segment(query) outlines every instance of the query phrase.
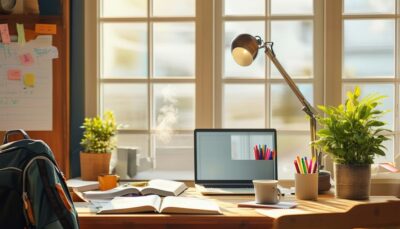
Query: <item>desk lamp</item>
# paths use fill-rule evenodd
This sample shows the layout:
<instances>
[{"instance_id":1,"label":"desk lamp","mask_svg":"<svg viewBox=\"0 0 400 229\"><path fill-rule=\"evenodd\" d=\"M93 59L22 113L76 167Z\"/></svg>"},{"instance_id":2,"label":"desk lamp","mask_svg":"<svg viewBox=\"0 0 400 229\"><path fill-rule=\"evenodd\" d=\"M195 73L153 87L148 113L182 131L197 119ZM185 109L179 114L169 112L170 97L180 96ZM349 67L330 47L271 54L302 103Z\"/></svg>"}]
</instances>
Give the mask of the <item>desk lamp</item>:
<instances>
[{"instance_id":1,"label":"desk lamp","mask_svg":"<svg viewBox=\"0 0 400 229\"><path fill-rule=\"evenodd\" d=\"M248 34L241 34L232 41L231 49L232 55L236 63L242 66L248 66L254 61L258 54L258 50L263 48L265 49L265 53L273 63L279 71L293 92L299 100L303 106L302 110L310 117L311 140L313 143L316 139L316 129L317 123L316 118L317 112L313 107L305 98L292 79L283 67L276 57L273 48L273 42L264 42L261 37L257 36L253 36ZM311 157L316 156L318 160L318 169L322 168L321 167L321 153L318 153L315 147L312 144L311 149L312 153ZM320 187L319 188L322 192L324 188Z\"/></svg>"}]
</instances>

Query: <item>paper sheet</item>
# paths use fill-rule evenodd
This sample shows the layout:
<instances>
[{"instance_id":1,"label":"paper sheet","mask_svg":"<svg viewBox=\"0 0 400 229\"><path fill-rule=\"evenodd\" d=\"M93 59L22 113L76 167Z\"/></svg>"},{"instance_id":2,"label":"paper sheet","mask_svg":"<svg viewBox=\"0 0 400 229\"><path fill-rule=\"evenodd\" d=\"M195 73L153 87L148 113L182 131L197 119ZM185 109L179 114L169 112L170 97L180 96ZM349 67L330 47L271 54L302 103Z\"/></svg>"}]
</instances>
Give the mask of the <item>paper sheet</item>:
<instances>
[{"instance_id":1,"label":"paper sheet","mask_svg":"<svg viewBox=\"0 0 400 229\"><path fill-rule=\"evenodd\" d=\"M21 44L14 42L7 44L0 43L0 131L22 128L26 130L47 131L52 130L53 96L53 72L52 59L58 57L58 53L56 48L52 46L52 36L38 36L37 39Z\"/></svg>"}]
</instances>

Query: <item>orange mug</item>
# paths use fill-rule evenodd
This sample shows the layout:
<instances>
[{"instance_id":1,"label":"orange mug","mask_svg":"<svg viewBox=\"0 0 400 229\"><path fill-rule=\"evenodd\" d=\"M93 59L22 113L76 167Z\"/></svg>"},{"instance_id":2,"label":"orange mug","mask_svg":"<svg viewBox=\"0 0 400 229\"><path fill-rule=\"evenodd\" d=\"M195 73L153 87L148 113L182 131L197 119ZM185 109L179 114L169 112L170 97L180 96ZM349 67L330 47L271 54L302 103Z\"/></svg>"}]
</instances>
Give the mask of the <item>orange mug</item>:
<instances>
[{"instance_id":1,"label":"orange mug","mask_svg":"<svg viewBox=\"0 0 400 229\"><path fill-rule=\"evenodd\" d=\"M99 176L98 177L99 184L99 188L101 191L105 191L117 187L118 177L117 175L101 175Z\"/></svg>"}]
</instances>

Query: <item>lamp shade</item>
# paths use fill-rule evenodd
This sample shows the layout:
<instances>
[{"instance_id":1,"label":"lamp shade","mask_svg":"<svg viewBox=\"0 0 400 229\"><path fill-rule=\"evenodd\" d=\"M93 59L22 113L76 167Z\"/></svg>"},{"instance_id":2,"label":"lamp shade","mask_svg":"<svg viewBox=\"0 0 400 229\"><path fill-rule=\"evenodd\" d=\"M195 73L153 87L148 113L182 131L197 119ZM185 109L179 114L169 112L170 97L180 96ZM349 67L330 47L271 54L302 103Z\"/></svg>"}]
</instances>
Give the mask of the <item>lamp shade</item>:
<instances>
[{"instance_id":1,"label":"lamp shade","mask_svg":"<svg viewBox=\"0 0 400 229\"><path fill-rule=\"evenodd\" d=\"M254 60L257 56L258 51L259 47L259 42L254 36L247 34L239 34L232 42L231 47L231 51L233 58L237 64L241 65L242 66L249 66Z\"/></svg>"}]
</instances>

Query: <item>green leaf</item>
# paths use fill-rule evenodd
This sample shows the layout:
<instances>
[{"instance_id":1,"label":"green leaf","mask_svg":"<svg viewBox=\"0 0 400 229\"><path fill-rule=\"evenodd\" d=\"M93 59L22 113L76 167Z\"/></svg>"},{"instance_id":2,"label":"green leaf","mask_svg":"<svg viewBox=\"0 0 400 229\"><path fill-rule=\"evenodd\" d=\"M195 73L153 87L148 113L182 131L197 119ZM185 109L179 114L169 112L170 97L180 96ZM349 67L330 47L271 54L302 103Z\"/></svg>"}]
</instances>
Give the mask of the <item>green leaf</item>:
<instances>
[{"instance_id":1,"label":"green leaf","mask_svg":"<svg viewBox=\"0 0 400 229\"><path fill-rule=\"evenodd\" d=\"M360 100L361 92L360 87L356 87L353 92L348 92L346 102L336 107L319 106L317 107L327 115L324 117L318 117L318 123L322 126L317 132L319 139L312 144L332 155L335 161L346 164L366 164L373 163L374 155L384 155L384 150L383 142L389 139L380 133L391 131L386 129L380 128L386 124L380 120L384 111L377 109L386 96L375 94L371 94L366 96Z\"/></svg>"}]
</instances>

